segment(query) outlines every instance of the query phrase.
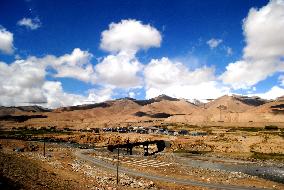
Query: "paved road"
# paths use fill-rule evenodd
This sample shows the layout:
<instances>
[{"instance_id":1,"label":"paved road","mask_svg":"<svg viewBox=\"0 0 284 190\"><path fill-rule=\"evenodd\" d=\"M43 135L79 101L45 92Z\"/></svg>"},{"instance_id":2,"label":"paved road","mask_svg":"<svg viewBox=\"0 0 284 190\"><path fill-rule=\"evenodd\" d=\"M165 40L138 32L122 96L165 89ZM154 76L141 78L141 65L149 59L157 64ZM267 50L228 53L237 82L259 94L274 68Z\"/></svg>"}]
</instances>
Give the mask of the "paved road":
<instances>
[{"instance_id":1,"label":"paved road","mask_svg":"<svg viewBox=\"0 0 284 190\"><path fill-rule=\"evenodd\" d=\"M148 179L161 181L178 184L205 187L213 189L235 190L263 190L265 189L251 187L247 187L231 185L218 184L208 183L190 180L174 178L163 176L157 175L153 175L149 173L144 173L140 171L138 172L122 166L119 167L119 172L126 173L126 174L138 177L146 178ZM89 156L88 153L90 153L94 151L93 149L87 149L83 150L79 150L74 153L77 157L84 160L92 163L100 167L108 169L114 171L116 171L116 166L96 158L92 156Z\"/></svg>"}]
</instances>

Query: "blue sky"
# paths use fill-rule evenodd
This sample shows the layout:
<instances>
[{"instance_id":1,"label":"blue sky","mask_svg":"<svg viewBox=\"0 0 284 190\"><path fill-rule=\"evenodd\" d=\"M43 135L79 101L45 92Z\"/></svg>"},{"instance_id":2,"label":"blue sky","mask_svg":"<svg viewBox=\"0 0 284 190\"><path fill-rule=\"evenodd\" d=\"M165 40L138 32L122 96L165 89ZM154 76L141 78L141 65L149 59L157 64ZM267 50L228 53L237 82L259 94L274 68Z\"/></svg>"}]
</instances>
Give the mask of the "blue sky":
<instances>
[{"instance_id":1,"label":"blue sky","mask_svg":"<svg viewBox=\"0 0 284 190\"><path fill-rule=\"evenodd\" d=\"M215 98L220 95L236 93L262 96L266 98L274 98L283 94L283 62L284 50L283 46L273 42L282 43L283 37L274 37L273 31L284 31L283 23L277 23L284 19L282 12L284 8L283 1L270 1L264 0L236 1L222 0L212 1L184 0L172 1L146 1L128 1L124 0L110 1L83 1L17 0L13 1L4 0L0 1L0 19L1 31L5 37L1 47L1 32L0 35L0 62L2 62L2 73L15 73L14 77L6 77L7 83L0 83L4 94L0 103L4 105L15 105L23 101L43 100L48 102L46 106L58 106L131 96L138 99L150 98L162 93L181 98L194 99ZM133 38L124 38L122 33L114 33L126 26L130 27ZM16 86L19 92L11 92L7 84ZM48 81L50 86L56 87L57 91L52 93L46 86ZM116 35L115 39L120 38L121 44L115 44L111 35ZM33 77L37 78L39 83L26 81ZM246 70L251 70L261 74L254 76ZM102 31L107 31L109 35L103 39ZM271 50L273 55L259 56ZM37 75L31 71L33 66L38 69ZM126 62L119 66L114 70L118 61ZM32 62L27 73L26 62ZM265 22L276 24L279 28L275 28ZM259 40L258 34L263 35L264 40ZM88 66L88 74L82 76ZM107 43L108 47L102 48L103 43ZM31 97L36 93L40 94L35 98ZM171 77L163 77L167 72ZM262 18L264 23L257 23ZM140 41L136 36L143 36ZM24 79L28 84L22 85ZM19 93L24 89L25 95ZM115 28L109 27L112 22ZM259 53L254 52L260 47ZM75 48L79 49L75 55ZM71 60L72 55L76 62Z\"/></svg>"}]
</instances>

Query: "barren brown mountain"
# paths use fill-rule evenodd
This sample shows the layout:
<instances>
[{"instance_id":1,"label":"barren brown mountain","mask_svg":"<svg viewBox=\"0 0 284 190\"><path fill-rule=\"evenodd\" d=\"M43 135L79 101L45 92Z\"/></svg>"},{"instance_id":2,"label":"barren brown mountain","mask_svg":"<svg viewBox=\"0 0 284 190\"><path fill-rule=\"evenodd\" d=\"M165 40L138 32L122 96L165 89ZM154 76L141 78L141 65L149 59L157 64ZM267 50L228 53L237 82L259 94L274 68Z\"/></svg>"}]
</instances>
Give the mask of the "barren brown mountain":
<instances>
[{"instance_id":1,"label":"barren brown mountain","mask_svg":"<svg viewBox=\"0 0 284 190\"><path fill-rule=\"evenodd\" d=\"M129 98L118 99L94 104L83 105L66 107L55 109L50 112L46 109L37 106L21 107L1 107L1 115L29 115L40 114L48 118L41 117L29 118L23 124L36 127L45 125L56 126L62 128L89 128L111 126L127 126L132 125L149 126L158 124L163 122L176 123L176 122L202 126L210 125L251 126L256 126L276 123L281 126L284 122L283 111L283 100L280 98L274 101L269 101L261 99L257 97L229 96L223 96L208 103L202 106L198 106L183 99L178 99L163 95L147 100L137 100Z\"/></svg>"}]
</instances>

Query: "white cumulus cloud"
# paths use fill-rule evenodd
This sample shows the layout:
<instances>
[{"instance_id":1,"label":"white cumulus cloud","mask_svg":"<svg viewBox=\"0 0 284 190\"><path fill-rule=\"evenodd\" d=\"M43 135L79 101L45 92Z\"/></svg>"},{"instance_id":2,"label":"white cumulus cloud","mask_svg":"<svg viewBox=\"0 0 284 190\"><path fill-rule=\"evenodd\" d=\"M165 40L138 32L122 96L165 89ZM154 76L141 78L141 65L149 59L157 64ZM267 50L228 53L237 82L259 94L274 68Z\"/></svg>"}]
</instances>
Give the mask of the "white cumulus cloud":
<instances>
[{"instance_id":1,"label":"white cumulus cloud","mask_svg":"<svg viewBox=\"0 0 284 190\"><path fill-rule=\"evenodd\" d=\"M23 26L29 29L34 30L35 30L41 27L41 22L39 18L37 17L33 19L31 18L23 18L16 23L20 26Z\"/></svg>"},{"instance_id":2,"label":"white cumulus cloud","mask_svg":"<svg viewBox=\"0 0 284 190\"><path fill-rule=\"evenodd\" d=\"M36 62L32 58L27 60L18 60L10 64L9 65L3 62L0 62L0 105L14 105L18 104L22 102L31 102L38 101L42 102L46 100L44 95L41 90L42 85L43 85L46 72L44 67Z\"/></svg>"},{"instance_id":3,"label":"white cumulus cloud","mask_svg":"<svg viewBox=\"0 0 284 190\"><path fill-rule=\"evenodd\" d=\"M159 47L162 40L162 38L158 30L148 24L146 25L137 20L133 20L129 19L130 20L122 20L118 23L111 23L108 30L103 31L101 35L101 42L100 47L105 50L112 52L128 51L135 52L141 49L147 49L151 47Z\"/></svg>"},{"instance_id":4,"label":"white cumulus cloud","mask_svg":"<svg viewBox=\"0 0 284 190\"><path fill-rule=\"evenodd\" d=\"M249 96L256 96L261 97L261 98L270 100L271 99L275 99L279 97L284 95L284 88L282 88L278 86L273 86L271 89L266 92L263 93L249 94Z\"/></svg>"},{"instance_id":5,"label":"white cumulus cloud","mask_svg":"<svg viewBox=\"0 0 284 190\"><path fill-rule=\"evenodd\" d=\"M280 35L284 33L284 0L272 0L265 6L259 9L252 8L243 23L243 28L246 41L246 46L244 49L243 59L233 63L231 63L226 67L226 71L221 75L220 79L222 79L224 83L229 84L235 89L242 88L248 88L267 78L277 72L284 72L284 66L283 58L284 54L284 35Z\"/></svg>"},{"instance_id":6,"label":"white cumulus cloud","mask_svg":"<svg viewBox=\"0 0 284 190\"><path fill-rule=\"evenodd\" d=\"M88 95L84 96L85 95L80 95L69 93L64 92L61 82L57 81L47 81L43 84L42 89L43 93L47 100L47 102L44 106L51 108L55 108L64 106L68 106L86 104L95 103L105 101L111 99L112 90L107 88L105 88L98 90L94 89L90 90L89 91Z\"/></svg>"},{"instance_id":7,"label":"white cumulus cloud","mask_svg":"<svg viewBox=\"0 0 284 190\"><path fill-rule=\"evenodd\" d=\"M260 81L266 79L268 75L269 76L273 75L276 71L283 70L284 66L278 65L278 63L263 59L264 60L260 60L254 61L252 62L243 60L228 64L226 67L226 72L223 73L220 78L223 79L223 83L229 84L235 89L239 89L241 88L246 89L256 84Z\"/></svg>"},{"instance_id":8,"label":"white cumulus cloud","mask_svg":"<svg viewBox=\"0 0 284 190\"><path fill-rule=\"evenodd\" d=\"M86 51L75 48L71 54L66 54L58 57L50 55L41 58L33 57L29 57L26 59L20 59L8 64L0 61L0 105L10 106L13 105L26 105L27 102L47 102L44 106L55 108L53 107L81 104L86 100L97 101L104 100L110 97L111 91L103 89L99 91L93 90L86 96L67 93L63 90L61 82L47 81L46 78L48 68L53 68L56 72L55 77L68 77L73 78L87 82L92 82L95 76L93 69L91 66L90 59L92 55Z\"/></svg>"},{"instance_id":9,"label":"white cumulus cloud","mask_svg":"<svg viewBox=\"0 0 284 190\"><path fill-rule=\"evenodd\" d=\"M87 51L83 51L79 48L75 48L72 52L71 54L66 54L62 56L59 57L49 56L46 57L46 62L52 67L56 70L57 73L53 76L58 77L66 77L73 78L86 82L90 82L94 83L96 79L94 72L93 66L90 61L93 56L92 54Z\"/></svg>"},{"instance_id":10,"label":"white cumulus cloud","mask_svg":"<svg viewBox=\"0 0 284 190\"><path fill-rule=\"evenodd\" d=\"M209 40L208 39L207 43L210 48L213 49L219 46L223 41L222 39L217 39L213 38Z\"/></svg>"},{"instance_id":11,"label":"white cumulus cloud","mask_svg":"<svg viewBox=\"0 0 284 190\"><path fill-rule=\"evenodd\" d=\"M190 99L194 99L196 98L200 99L215 98L224 94L229 94L229 88L223 86L215 80L214 69L212 68L204 67L198 68L194 70L190 70L183 64L179 62L174 62L169 59L165 57L161 59L150 60L152 61L146 66L144 71L146 87L146 98L151 98L161 94L166 94L173 97Z\"/></svg>"},{"instance_id":12,"label":"white cumulus cloud","mask_svg":"<svg viewBox=\"0 0 284 190\"><path fill-rule=\"evenodd\" d=\"M126 88L137 87L141 85L142 81L141 77L137 76L143 67L141 63L132 55L130 55L124 52L122 52L116 55L110 55L104 58L101 62L96 65L95 70L97 75L98 81L108 86L109 85L115 87L122 88Z\"/></svg>"},{"instance_id":13,"label":"white cumulus cloud","mask_svg":"<svg viewBox=\"0 0 284 190\"><path fill-rule=\"evenodd\" d=\"M128 95L130 98L135 98L136 94L135 92L129 92Z\"/></svg>"},{"instance_id":14,"label":"white cumulus cloud","mask_svg":"<svg viewBox=\"0 0 284 190\"><path fill-rule=\"evenodd\" d=\"M151 60L149 64L146 67L144 72L145 76L146 85L148 86L155 87L162 87L166 86L170 84L197 84L201 82L204 82L214 80L215 76L214 75L214 69L212 68L204 67L198 68L192 71L189 71L187 67L183 64L179 62L174 62L169 59L169 58L164 57L161 59L155 59Z\"/></svg>"},{"instance_id":15,"label":"white cumulus cloud","mask_svg":"<svg viewBox=\"0 0 284 190\"><path fill-rule=\"evenodd\" d=\"M57 81L56 82L52 81L47 81L43 84L42 89L42 91L45 97L46 97L47 103L45 106L51 108L55 108L63 106L77 105L82 104L83 101L88 98L81 95L72 94L64 92L61 82Z\"/></svg>"},{"instance_id":16,"label":"white cumulus cloud","mask_svg":"<svg viewBox=\"0 0 284 190\"><path fill-rule=\"evenodd\" d=\"M102 32L101 36L101 40L100 47L105 50L111 52L111 55L106 56L103 60L96 65L95 69L97 80L106 86L111 86L111 88L134 88L141 87L143 81L140 75L141 71L142 73L143 65L139 61L136 56L137 51L141 49L147 49L151 47L159 47L162 40L161 35L157 29L153 27L148 24L144 24L140 21L134 20L128 19L130 20L122 20L118 23L111 23L108 29Z\"/></svg>"},{"instance_id":17,"label":"white cumulus cloud","mask_svg":"<svg viewBox=\"0 0 284 190\"><path fill-rule=\"evenodd\" d=\"M14 38L13 37L13 33L12 33L8 31L3 27L0 24L0 52L7 54L12 54L14 50L13 43Z\"/></svg>"},{"instance_id":18,"label":"white cumulus cloud","mask_svg":"<svg viewBox=\"0 0 284 190\"><path fill-rule=\"evenodd\" d=\"M93 89L89 90L89 94L87 100L89 102L101 102L112 99L113 90L112 88L104 87L106 88L98 89Z\"/></svg>"}]
</instances>

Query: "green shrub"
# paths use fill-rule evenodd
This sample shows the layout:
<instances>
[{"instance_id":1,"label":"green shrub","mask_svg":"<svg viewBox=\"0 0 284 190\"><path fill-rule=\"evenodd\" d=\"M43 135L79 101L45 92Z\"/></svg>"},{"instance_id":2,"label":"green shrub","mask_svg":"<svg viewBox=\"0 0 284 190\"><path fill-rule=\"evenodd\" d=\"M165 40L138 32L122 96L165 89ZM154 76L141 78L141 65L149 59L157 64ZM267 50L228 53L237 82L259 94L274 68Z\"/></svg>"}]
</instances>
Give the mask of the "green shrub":
<instances>
[{"instance_id":1,"label":"green shrub","mask_svg":"<svg viewBox=\"0 0 284 190\"><path fill-rule=\"evenodd\" d=\"M265 125L265 130L278 130L278 126L272 125L267 125L266 127Z\"/></svg>"}]
</instances>

